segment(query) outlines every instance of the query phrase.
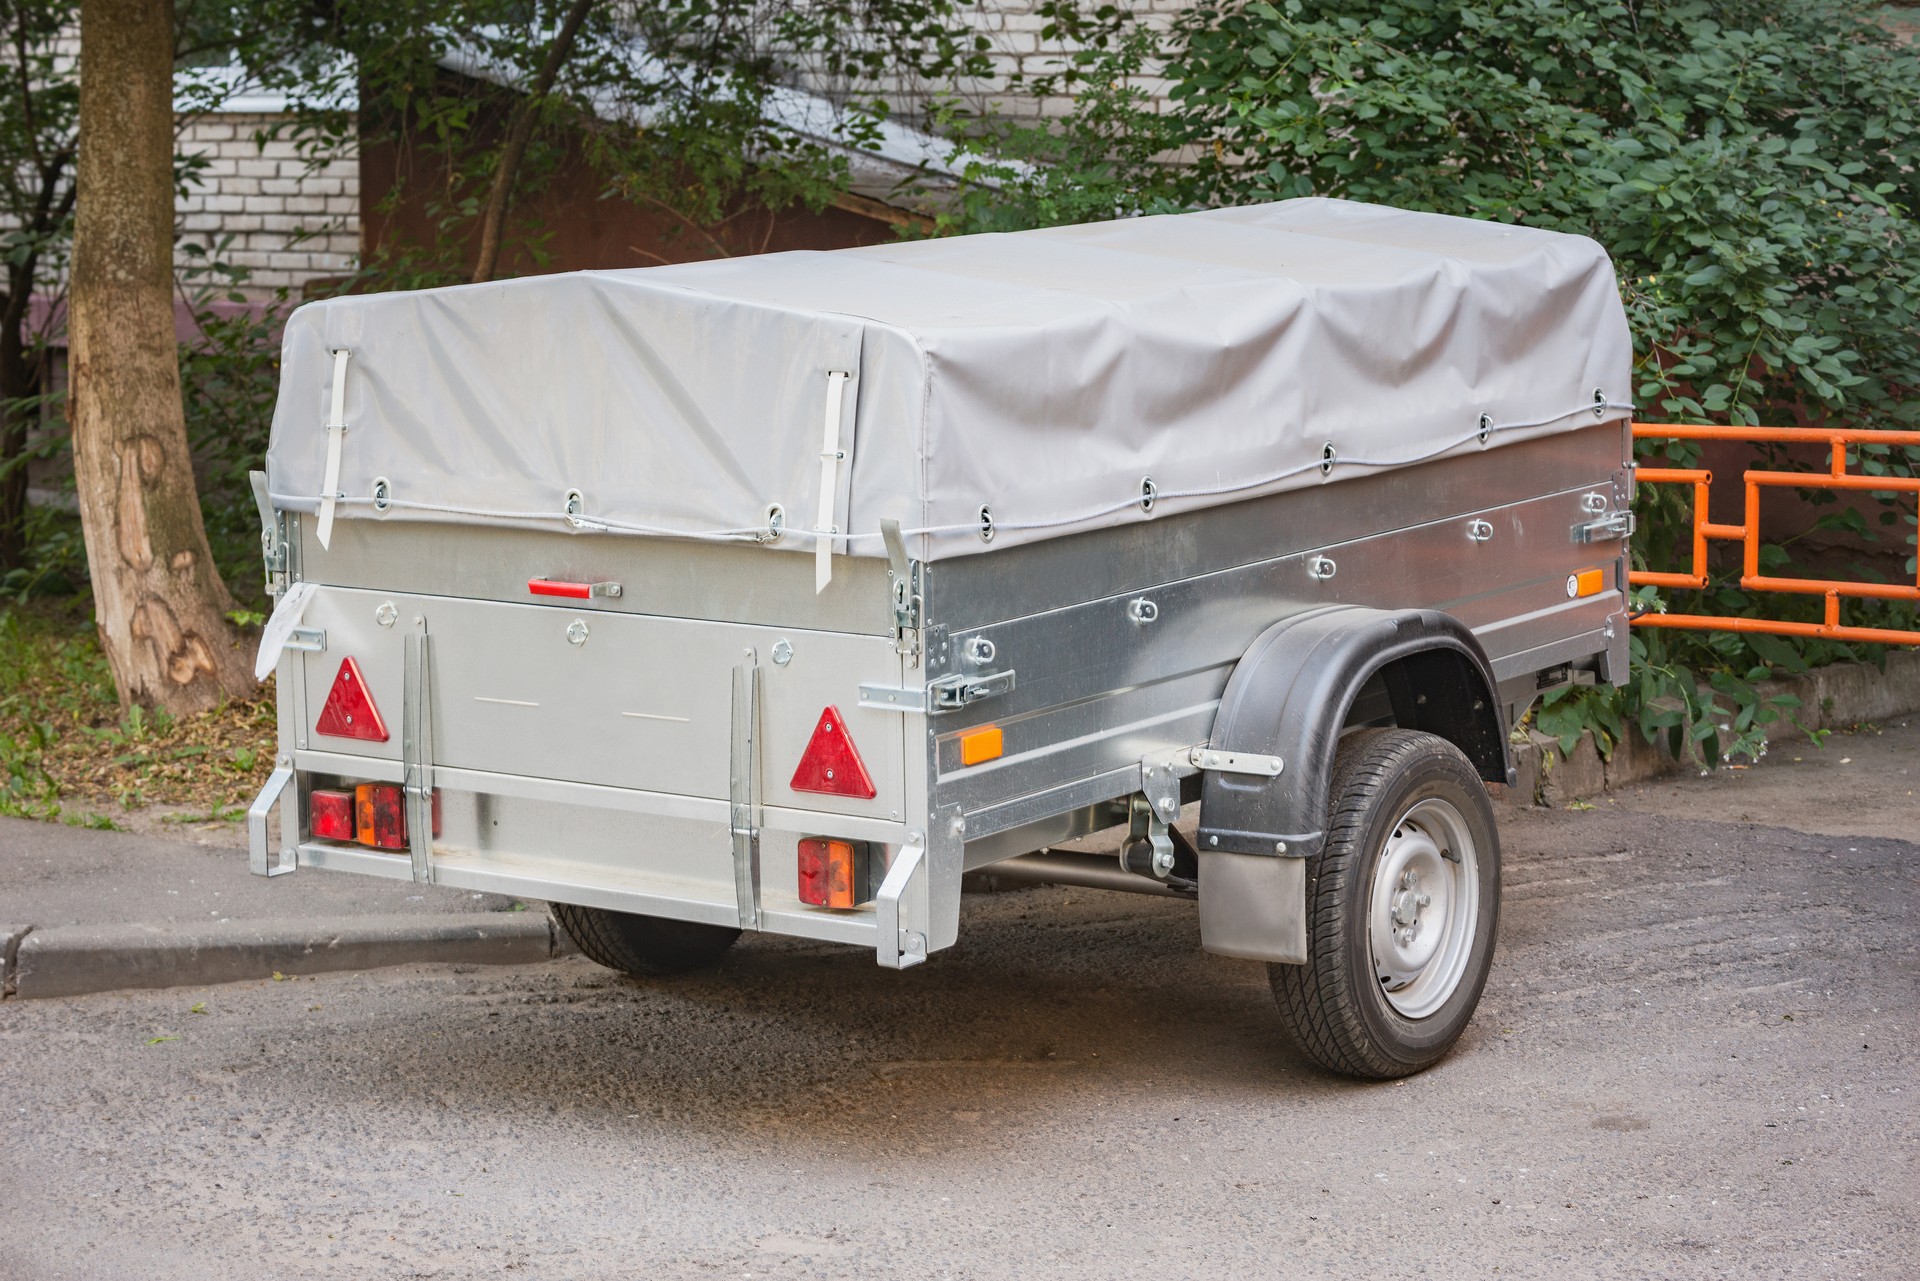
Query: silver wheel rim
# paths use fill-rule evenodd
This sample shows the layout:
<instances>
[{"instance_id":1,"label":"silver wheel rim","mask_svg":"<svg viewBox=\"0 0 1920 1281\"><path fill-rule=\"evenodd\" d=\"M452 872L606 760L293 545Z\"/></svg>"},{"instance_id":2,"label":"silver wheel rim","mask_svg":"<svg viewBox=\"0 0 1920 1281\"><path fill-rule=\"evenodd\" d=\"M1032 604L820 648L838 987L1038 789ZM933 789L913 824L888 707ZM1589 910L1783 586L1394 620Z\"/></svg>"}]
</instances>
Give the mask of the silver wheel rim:
<instances>
[{"instance_id":1,"label":"silver wheel rim","mask_svg":"<svg viewBox=\"0 0 1920 1281\"><path fill-rule=\"evenodd\" d=\"M1393 826L1375 865L1369 900L1369 945L1374 974L1388 1003L1403 1017L1417 1020L1433 1015L1452 997L1470 963L1479 912L1477 849L1464 815L1448 801L1430 797L1411 806Z\"/></svg>"}]
</instances>

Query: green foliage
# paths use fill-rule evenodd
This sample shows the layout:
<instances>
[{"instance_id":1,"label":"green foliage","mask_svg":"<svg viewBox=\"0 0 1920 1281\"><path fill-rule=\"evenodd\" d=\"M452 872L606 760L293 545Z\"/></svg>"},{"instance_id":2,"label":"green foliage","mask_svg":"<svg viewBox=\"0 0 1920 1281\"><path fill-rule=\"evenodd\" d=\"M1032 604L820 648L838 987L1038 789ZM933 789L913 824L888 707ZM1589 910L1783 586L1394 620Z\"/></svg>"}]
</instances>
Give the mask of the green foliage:
<instances>
[{"instance_id":1,"label":"green foliage","mask_svg":"<svg viewBox=\"0 0 1920 1281\"><path fill-rule=\"evenodd\" d=\"M247 473L263 466L278 389L278 327L291 303L284 288L274 291L264 302L243 292L249 272L226 261L229 237L208 246L190 243L180 246L179 285L195 319L195 332L181 345L180 364L184 408L189 440L196 462L202 511L211 550L235 600L245 607L231 621L258 616L266 601L260 564L260 522Z\"/></svg>"},{"instance_id":2,"label":"green foliage","mask_svg":"<svg viewBox=\"0 0 1920 1281\"><path fill-rule=\"evenodd\" d=\"M1081 106L1055 130L1015 130L1014 155L1048 162L1031 168L977 161L959 225L988 229L1319 194L1539 226L1594 237L1614 256L1638 355L1636 398L1649 421L1840 422L1859 427L1914 427L1920 414L1920 51L1897 45L1860 0L1383 0L1257 0L1190 10L1163 36L1150 35L1118 10L1053 10L1061 31L1076 20L1085 50L1060 77L1082 91ZM1630 730L1704 763L1757 752L1788 706L1758 692L1764 675L1860 655L1851 647L1735 633L1635 632L1635 680L1624 690L1572 690L1545 701L1536 723L1566 743L1592 728L1605 751ZM1642 486L1635 564L1667 567L1689 560L1688 495L1673 487ZM1914 541L1913 520L1891 505L1872 523L1851 507L1823 513L1815 529ZM1855 466L1868 474L1912 476L1920 451L1865 446ZM1697 612L1759 613L1735 576L1714 580ZM1913 627L1911 607L1847 601L1842 621ZM1131 86L1155 69L1173 84L1174 110L1158 114ZM1765 612L1814 621L1821 600L1768 598ZM1762 553L1770 573L1793 564L1792 539ZM1674 445L1658 452L1688 466L1699 451ZM1657 592L1639 592L1635 609L1665 609Z\"/></svg>"},{"instance_id":3,"label":"green foliage","mask_svg":"<svg viewBox=\"0 0 1920 1281\"><path fill-rule=\"evenodd\" d=\"M1776 676L1808 670L1806 660L1780 638L1762 635L1744 638L1756 650L1772 655L1779 667L1763 660L1740 670L1723 660L1703 669L1693 665L1698 651L1675 639L1686 635L1656 629L1635 631L1631 636L1632 680L1624 690L1606 686L1572 686L1547 693L1533 711L1533 727L1555 739L1562 756L1570 755L1583 733L1591 731L1601 755L1607 759L1629 732L1637 732L1649 743L1663 747L1671 758L1709 770L1730 759L1755 760L1766 753L1769 729L1802 705L1796 696L1764 690L1762 683ZM1825 733L1811 730L1810 737L1820 741Z\"/></svg>"},{"instance_id":4,"label":"green foliage","mask_svg":"<svg viewBox=\"0 0 1920 1281\"><path fill-rule=\"evenodd\" d=\"M0 609L0 814L48 819L59 816L61 789L48 768L48 758L67 727L91 707L114 699L110 673L86 631L51 618Z\"/></svg>"}]
</instances>

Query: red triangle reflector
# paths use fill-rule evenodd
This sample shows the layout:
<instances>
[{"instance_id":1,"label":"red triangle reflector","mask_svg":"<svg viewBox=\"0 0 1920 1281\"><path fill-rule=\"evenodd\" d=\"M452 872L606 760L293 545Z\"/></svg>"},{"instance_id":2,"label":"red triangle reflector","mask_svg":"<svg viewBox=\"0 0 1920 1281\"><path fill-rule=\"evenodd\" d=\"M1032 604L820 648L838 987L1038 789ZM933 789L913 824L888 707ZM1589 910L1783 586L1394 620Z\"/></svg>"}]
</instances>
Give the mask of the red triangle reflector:
<instances>
[{"instance_id":1,"label":"red triangle reflector","mask_svg":"<svg viewBox=\"0 0 1920 1281\"><path fill-rule=\"evenodd\" d=\"M870 799L876 797L877 791L837 709L829 705L823 712L804 752L791 782L792 790Z\"/></svg>"},{"instance_id":2,"label":"red triangle reflector","mask_svg":"<svg viewBox=\"0 0 1920 1281\"><path fill-rule=\"evenodd\" d=\"M343 660L315 725L316 732L325 735L386 743L389 735L355 659L348 657Z\"/></svg>"}]
</instances>

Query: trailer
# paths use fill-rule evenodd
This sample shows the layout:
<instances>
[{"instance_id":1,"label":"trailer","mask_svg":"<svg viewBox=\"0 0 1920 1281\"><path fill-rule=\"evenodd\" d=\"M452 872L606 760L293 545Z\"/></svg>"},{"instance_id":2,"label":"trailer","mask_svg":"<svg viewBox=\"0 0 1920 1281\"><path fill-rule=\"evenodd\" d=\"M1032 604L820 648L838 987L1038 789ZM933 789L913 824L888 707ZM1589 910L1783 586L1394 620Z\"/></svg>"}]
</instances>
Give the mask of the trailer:
<instances>
[{"instance_id":1,"label":"trailer","mask_svg":"<svg viewBox=\"0 0 1920 1281\"><path fill-rule=\"evenodd\" d=\"M1283 1024L1306 1054L1333 1071L1371 1079L1408 1075L1444 1055L1469 1020L1494 957L1501 855L1487 784L1511 784L1508 733L1543 690L1627 678L1626 547L1631 528L1630 341L1610 261L1591 240L1532 229L1310 199L1078 227L532 279L309 303L290 318L267 470L256 476L273 613L261 645L260 672L278 672L279 756L249 816L253 870L337 869L542 899L589 958L630 974L667 974L714 962L747 930L843 943L905 970L955 942L968 872L1192 899L1206 950L1268 963ZM1116 856L1052 848L1112 828Z\"/></svg>"}]
</instances>

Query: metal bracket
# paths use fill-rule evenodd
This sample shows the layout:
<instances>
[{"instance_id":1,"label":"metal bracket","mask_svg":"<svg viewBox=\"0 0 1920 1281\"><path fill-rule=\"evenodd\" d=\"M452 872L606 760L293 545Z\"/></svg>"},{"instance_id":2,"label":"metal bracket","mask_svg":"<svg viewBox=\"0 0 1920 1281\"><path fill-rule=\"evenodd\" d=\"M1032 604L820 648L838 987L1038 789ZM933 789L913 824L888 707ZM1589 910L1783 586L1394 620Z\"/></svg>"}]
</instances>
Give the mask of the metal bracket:
<instances>
[{"instance_id":1,"label":"metal bracket","mask_svg":"<svg viewBox=\"0 0 1920 1281\"><path fill-rule=\"evenodd\" d=\"M1180 777L1193 771L1181 769L1179 753L1170 758L1165 756L1142 759L1141 768L1141 791L1163 823L1177 822L1180 812Z\"/></svg>"},{"instance_id":2,"label":"metal bracket","mask_svg":"<svg viewBox=\"0 0 1920 1281\"><path fill-rule=\"evenodd\" d=\"M1168 819L1164 818L1156 799L1136 793L1130 800L1129 833L1119 849L1119 862L1124 870L1162 880L1171 875L1175 866L1175 850ZM1172 810L1178 816L1177 789Z\"/></svg>"},{"instance_id":3,"label":"metal bracket","mask_svg":"<svg viewBox=\"0 0 1920 1281\"><path fill-rule=\"evenodd\" d=\"M430 642L424 617L416 617L415 630L404 637L404 670L402 735L403 780L409 849L413 881L424 884L434 883L431 859L433 835L433 759Z\"/></svg>"},{"instance_id":4,"label":"metal bracket","mask_svg":"<svg viewBox=\"0 0 1920 1281\"><path fill-rule=\"evenodd\" d=\"M760 929L759 879L760 832L756 802L756 761L757 708L760 676L755 650L747 649L745 660L733 668L731 746L729 779L730 825L739 929Z\"/></svg>"},{"instance_id":5,"label":"metal bracket","mask_svg":"<svg viewBox=\"0 0 1920 1281\"><path fill-rule=\"evenodd\" d=\"M919 666L921 652L920 626L923 602L920 564L909 559L898 520L886 519L881 521L881 531L889 563L894 634L893 646L910 668Z\"/></svg>"},{"instance_id":6,"label":"metal bracket","mask_svg":"<svg viewBox=\"0 0 1920 1281\"><path fill-rule=\"evenodd\" d=\"M1244 774L1269 777L1278 776L1284 770L1284 762L1279 756L1219 751L1202 745L1191 748L1187 754L1189 763L1199 769L1223 773Z\"/></svg>"},{"instance_id":7,"label":"metal bracket","mask_svg":"<svg viewBox=\"0 0 1920 1281\"><path fill-rule=\"evenodd\" d=\"M903 969L926 961L928 950L929 904L925 837L915 831L896 854L876 897L875 916L877 936L876 960L883 968Z\"/></svg>"},{"instance_id":8,"label":"metal bracket","mask_svg":"<svg viewBox=\"0 0 1920 1281\"><path fill-rule=\"evenodd\" d=\"M1636 527L1635 515L1629 510L1613 512L1602 518L1574 525L1571 529L1572 542L1579 544L1589 544L1630 538Z\"/></svg>"},{"instance_id":9,"label":"metal bracket","mask_svg":"<svg viewBox=\"0 0 1920 1281\"><path fill-rule=\"evenodd\" d=\"M291 630L283 647L284 649L316 653L324 653L327 648L327 634L324 628L310 627L296 627Z\"/></svg>"},{"instance_id":10,"label":"metal bracket","mask_svg":"<svg viewBox=\"0 0 1920 1281\"><path fill-rule=\"evenodd\" d=\"M904 713L925 712L927 704L925 687L906 687L875 684L863 684L858 687L858 705L863 708L898 711Z\"/></svg>"},{"instance_id":11,"label":"metal bracket","mask_svg":"<svg viewBox=\"0 0 1920 1281\"><path fill-rule=\"evenodd\" d=\"M270 850L268 822L272 810L288 787L295 783L296 773L292 766L282 765L275 768L248 811L249 868L253 874L270 877L297 871L297 840L287 839L277 852Z\"/></svg>"}]
</instances>

